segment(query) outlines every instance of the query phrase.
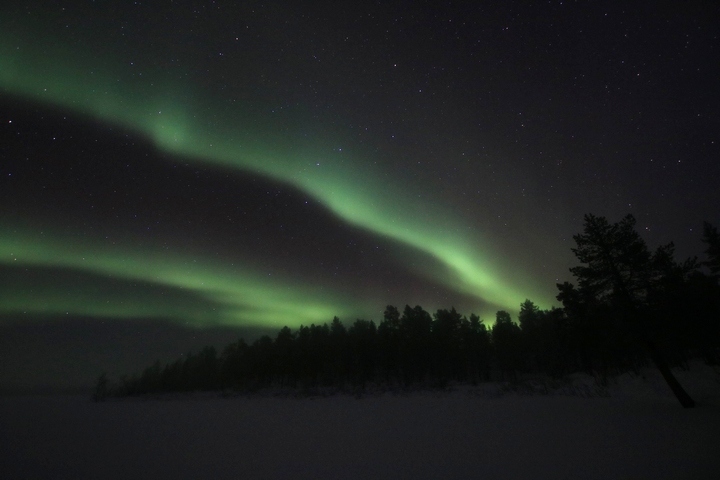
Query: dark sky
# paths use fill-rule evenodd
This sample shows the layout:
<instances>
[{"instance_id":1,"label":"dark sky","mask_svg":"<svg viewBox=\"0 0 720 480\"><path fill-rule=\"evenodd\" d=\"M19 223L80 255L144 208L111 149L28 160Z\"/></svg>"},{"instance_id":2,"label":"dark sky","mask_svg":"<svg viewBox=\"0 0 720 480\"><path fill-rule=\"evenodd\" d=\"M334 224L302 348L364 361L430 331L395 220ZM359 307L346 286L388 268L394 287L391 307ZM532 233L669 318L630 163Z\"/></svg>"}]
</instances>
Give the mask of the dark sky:
<instances>
[{"instance_id":1,"label":"dark sky","mask_svg":"<svg viewBox=\"0 0 720 480\"><path fill-rule=\"evenodd\" d=\"M0 9L0 338L0 382L6 385L81 383L101 370L117 372L213 343L220 347L242 335L329 321L335 315L350 324L356 317L380 321L385 305L419 304L429 311L452 307L490 322L499 308L515 313L527 297L545 309L555 304L555 283L571 279L573 235L581 231L583 214L592 213L616 221L631 212L651 248L674 240L679 259L702 253L702 220L720 225L719 109L720 103L719 9L708 2L685 2L660 10L654 2L501 2L472 7L471 2L30 2L7 2Z\"/></svg>"}]
</instances>

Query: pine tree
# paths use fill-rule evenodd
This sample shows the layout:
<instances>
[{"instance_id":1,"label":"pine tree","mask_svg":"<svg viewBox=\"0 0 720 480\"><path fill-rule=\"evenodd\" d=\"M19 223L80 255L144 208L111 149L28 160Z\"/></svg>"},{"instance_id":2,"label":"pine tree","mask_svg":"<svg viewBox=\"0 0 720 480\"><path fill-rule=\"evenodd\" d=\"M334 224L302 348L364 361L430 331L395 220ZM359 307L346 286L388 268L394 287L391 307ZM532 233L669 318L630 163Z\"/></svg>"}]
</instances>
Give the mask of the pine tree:
<instances>
[{"instance_id":1,"label":"pine tree","mask_svg":"<svg viewBox=\"0 0 720 480\"><path fill-rule=\"evenodd\" d=\"M571 272L577 278L580 296L593 299L608 312L618 315L626 326L630 335L647 348L650 358L660 371L673 392L683 406L687 408L694 406L694 402L673 375L665 358L659 350L651 334L653 326L648 315L647 298L662 288L665 278L673 273L678 266L672 261L673 245L669 244L658 248L652 255L645 242L635 230L635 220L630 214L617 223L611 224L603 217L584 215L584 233L573 236L578 248L571 249L582 265L571 268ZM564 286L558 299L567 299L568 287Z\"/></svg>"}]
</instances>

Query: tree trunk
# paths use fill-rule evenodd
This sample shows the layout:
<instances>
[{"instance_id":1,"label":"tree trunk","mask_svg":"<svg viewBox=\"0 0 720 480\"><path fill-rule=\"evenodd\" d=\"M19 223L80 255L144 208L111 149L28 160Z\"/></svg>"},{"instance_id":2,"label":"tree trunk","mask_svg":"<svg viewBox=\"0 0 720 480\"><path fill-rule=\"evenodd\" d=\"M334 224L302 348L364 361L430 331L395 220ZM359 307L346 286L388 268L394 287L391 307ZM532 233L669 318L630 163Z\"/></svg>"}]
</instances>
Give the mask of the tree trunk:
<instances>
[{"instance_id":1,"label":"tree trunk","mask_svg":"<svg viewBox=\"0 0 720 480\"><path fill-rule=\"evenodd\" d=\"M651 359L655 364L661 373L678 400L684 408L692 408L695 406L695 402L678 382L664 358L652 341L647 340L646 343Z\"/></svg>"}]
</instances>

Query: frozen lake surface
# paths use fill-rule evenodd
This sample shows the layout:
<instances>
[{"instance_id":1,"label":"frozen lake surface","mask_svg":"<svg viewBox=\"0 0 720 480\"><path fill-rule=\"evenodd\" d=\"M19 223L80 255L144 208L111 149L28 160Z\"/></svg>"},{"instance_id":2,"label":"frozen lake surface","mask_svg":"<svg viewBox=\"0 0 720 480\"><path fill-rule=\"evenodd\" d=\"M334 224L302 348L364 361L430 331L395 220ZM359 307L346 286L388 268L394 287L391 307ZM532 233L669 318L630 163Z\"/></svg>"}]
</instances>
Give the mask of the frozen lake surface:
<instances>
[{"instance_id":1,"label":"frozen lake surface","mask_svg":"<svg viewBox=\"0 0 720 480\"><path fill-rule=\"evenodd\" d=\"M198 396L156 400L136 399L95 403L83 396L0 397L0 470L2 478L102 479L159 478L188 479L211 478L417 478L648 479L708 479L720 477L720 411L715 378L706 378L705 385L692 387L700 405L687 411L651 380L635 378L610 388L611 397L582 398L569 396L523 395L486 396L462 389L452 393L419 392L407 395L384 394L359 398L343 395L324 398L241 397L229 398Z\"/></svg>"}]
</instances>

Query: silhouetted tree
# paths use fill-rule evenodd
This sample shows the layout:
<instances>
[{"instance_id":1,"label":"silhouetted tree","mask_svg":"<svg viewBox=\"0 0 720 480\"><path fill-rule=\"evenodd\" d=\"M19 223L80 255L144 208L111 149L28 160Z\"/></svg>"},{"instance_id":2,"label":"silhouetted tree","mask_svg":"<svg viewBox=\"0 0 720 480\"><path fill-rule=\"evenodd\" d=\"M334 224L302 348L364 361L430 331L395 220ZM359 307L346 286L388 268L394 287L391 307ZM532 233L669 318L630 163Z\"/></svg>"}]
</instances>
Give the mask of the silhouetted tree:
<instances>
[{"instance_id":1,"label":"silhouetted tree","mask_svg":"<svg viewBox=\"0 0 720 480\"><path fill-rule=\"evenodd\" d=\"M497 365L503 379L508 375L515 380L517 372L521 365L521 331L517 324L512 322L510 314L505 311L498 311L496 314L496 321L492 328L492 341Z\"/></svg>"},{"instance_id":2,"label":"silhouetted tree","mask_svg":"<svg viewBox=\"0 0 720 480\"><path fill-rule=\"evenodd\" d=\"M538 328L540 321L540 308L535 305L530 299L526 299L520 306L518 317L519 326L523 332L528 332Z\"/></svg>"},{"instance_id":3,"label":"silhouetted tree","mask_svg":"<svg viewBox=\"0 0 720 480\"><path fill-rule=\"evenodd\" d=\"M157 362L144 370L139 380L139 383L136 389L136 393L140 394L153 393L158 393L161 389L160 375L161 369L161 365L159 361L155 361Z\"/></svg>"},{"instance_id":4,"label":"silhouetted tree","mask_svg":"<svg viewBox=\"0 0 720 480\"><path fill-rule=\"evenodd\" d=\"M429 313L422 309L419 305L413 308L407 304L400 319L400 346L399 358L404 381L408 384L424 381L428 372L431 358L430 354L432 327L432 319Z\"/></svg>"},{"instance_id":5,"label":"silhouetted tree","mask_svg":"<svg viewBox=\"0 0 720 480\"><path fill-rule=\"evenodd\" d=\"M275 369L273 341L268 335L263 335L252 344L247 353L248 372L249 376L247 385L249 388L256 389L271 386L275 376Z\"/></svg>"},{"instance_id":6,"label":"silhouetted tree","mask_svg":"<svg viewBox=\"0 0 720 480\"><path fill-rule=\"evenodd\" d=\"M205 346L198 354L194 356L191 365L192 390L209 391L219 389L220 372L216 349L212 346Z\"/></svg>"},{"instance_id":7,"label":"silhouetted tree","mask_svg":"<svg viewBox=\"0 0 720 480\"><path fill-rule=\"evenodd\" d=\"M292 332L289 327L285 326L278 332L274 346L276 362L276 374L282 387L290 385L294 386L297 379L295 352L295 336Z\"/></svg>"},{"instance_id":8,"label":"silhouetted tree","mask_svg":"<svg viewBox=\"0 0 720 480\"><path fill-rule=\"evenodd\" d=\"M471 314L469 321L469 337L468 341L469 347L469 360L471 363L471 368L469 372L472 381L476 381L476 378L483 381L490 381L491 348L490 339L490 333L481 319L476 314Z\"/></svg>"},{"instance_id":9,"label":"silhouetted tree","mask_svg":"<svg viewBox=\"0 0 720 480\"><path fill-rule=\"evenodd\" d=\"M527 299L520 306L520 310L518 316L518 321L522 334L522 346L524 359L526 363L526 367L533 369L538 368L539 364L539 359L541 352L543 339L540 333L542 315L539 308L531 300Z\"/></svg>"},{"instance_id":10,"label":"silhouetted tree","mask_svg":"<svg viewBox=\"0 0 720 480\"><path fill-rule=\"evenodd\" d=\"M250 348L243 338L229 345L224 349L221 358L221 379L224 387L239 390L244 390L248 388L251 375L250 369L249 352Z\"/></svg>"},{"instance_id":11,"label":"silhouetted tree","mask_svg":"<svg viewBox=\"0 0 720 480\"><path fill-rule=\"evenodd\" d=\"M375 373L376 358L377 354L376 349L377 343L376 334L377 330L374 322L358 319L354 323L348 331L348 341L352 354L351 381L356 385L365 388L365 384L373 378Z\"/></svg>"},{"instance_id":12,"label":"silhouetted tree","mask_svg":"<svg viewBox=\"0 0 720 480\"><path fill-rule=\"evenodd\" d=\"M660 341L666 344L665 348L671 349L674 360L685 362L690 356L701 356L707 363L714 364L720 363L720 283L720 237L713 226L705 221L704 226L703 242L707 245L705 252L706 260L700 263L693 259L674 269L664 280L663 289L655 293L651 298L654 316L663 320ZM700 265L707 267L709 275L700 270Z\"/></svg>"},{"instance_id":13,"label":"silhouetted tree","mask_svg":"<svg viewBox=\"0 0 720 480\"><path fill-rule=\"evenodd\" d=\"M595 299L605 310L605 314L617 316L627 327L630 334L645 345L651 358L682 405L687 408L694 406L694 402L674 377L666 360L657 347L655 341L647 331L651 326L647 299L655 289L661 288L662 280L675 266L672 259L673 245L660 246L654 254L650 253L644 241L635 230L635 220L630 214L618 223L611 224L604 218L586 214L584 218L584 232L573 237L577 245L572 251L582 264L570 269L578 281L580 294ZM559 299L567 298L569 291L567 287L560 287Z\"/></svg>"},{"instance_id":14,"label":"silhouetted tree","mask_svg":"<svg viewBox=\"0 0 720 480\"><path fill-rule=\"evenodd\" d=\"M449 380L453 379L457 380L461 376L460 372L460 368L464 367L462 360L461 339L461 333L462 317L453 306L452 310L440 309L433 315L434 319L431 327L433 347L433 356L432 360L434 365L435 374L440 386L445 385Z\"/></svg>"},{"instance_id":15,"label":"silhouetted tree","mask_svg":"<svg viewBox=\"0 0 720 480\"><path fill-rule=\"evenodd\" d=\"M379 365L385 382L389 383L393 380L398 378L399 374L400 329L400 314L397 308L389 304L385 310L383 315L383 319L377 329L379 354Z\"/></svg>"},{"instance_id":16,"label":"silhouetted tree","mask_svg":"<svg viewBox=\"0 0 720 480\"><path fill-rule=\"evenodd\" d=\"M338 317L336 315L331 322L329 334L329 349L327 361L328 378L331 383L337 385L341 385L347 380L352 360L352 354L348 348L348 334L346 329Z\"/></svg>"},{"instance_id":17,"label":"silhouetted tree","mask_svg":"<svg viewBox=\"0 0 720 480\"><path fill-rule=\"evenodd\" d=\"M574 342L572 325L564 310L560 308L551 308L550 310L540 311L540 324L538 330L538 365L540 370L556 377L578 370L577 353Z\"/></svg>"},{"instance_id":18,"label":"silhouetted tree","mask_svg":"<svg viewBox=\"0 0 720 480\"><path fill-rule=\"evenodd\" d=\"M160 384L161 382L161 389L166 392L174 392L183 391L188 389L188 380L184 375L184 365L182 360L179 359L171 364L166 364L161 373Z\"/></svg>"}]
</instances>

